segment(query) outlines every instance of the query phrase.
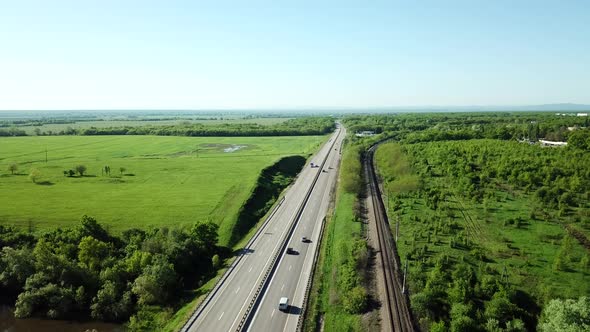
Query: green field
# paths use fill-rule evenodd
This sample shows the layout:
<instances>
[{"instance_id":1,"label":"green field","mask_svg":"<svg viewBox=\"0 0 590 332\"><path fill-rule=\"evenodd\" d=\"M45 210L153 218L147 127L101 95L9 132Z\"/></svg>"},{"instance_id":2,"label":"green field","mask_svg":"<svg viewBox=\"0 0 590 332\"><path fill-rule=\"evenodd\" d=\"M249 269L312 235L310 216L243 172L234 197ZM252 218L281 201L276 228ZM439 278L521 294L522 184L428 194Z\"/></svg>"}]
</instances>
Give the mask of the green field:
<instances>
[{"instance_id":1,"label":"green field","mask_svg":"<svg viewBox=\"0 0 590 332\"><path fill-rule=\"evenodd\" d=\"M18 129L24 130L29 135L35 135L35 130L38 129L42 132L48 133L51 132L55 134L61 131L65 131L69 128L74 129L87 129L92 127L101 128L117 127L160 126L167 126L185 124L201 124L208 125L231 124L250 124L271 125L281 123L291 118L251 118L245 119L243 118L221 117L214 120L195 119L185 118L150 121L146 121L127 119L110 119L102 121L79 121L74 123L58 124L45 124L38 126L19 126Z\"/></svg>"},{"instance_id":2,"label":"green field","mask_svg":"<svg viewBox=\"0 0 590 332\"><path fill-rule=\"evenodd\" d=\"M58 136L50 137L0 138L0 224L25 228L32 227L37 230L55 227L76 225L84 214L95 217L102 224L116 232L133 227L146 228L165 225L176 226L209 219L220 225L220 244L226 244L239 208L250 194L260 170L287 155L307 155L313 153L325 139L325 136L251 138L247 137L178 137L144 136ZM88 170L84 176L66 177L62 172L84 164ZM37 169L41 174L35 185L28 176L32 169ZM19 166L13 176L8 168L13 162ZM103 166L111 166L111 176L104 174ZM240 148L232 152L224 152L228 149Z\"/></svg>"},{"instance_id":3,"label":"green field","mask_svg":"<svg viewBox=\"0 0 590 332\"><path fill-rule=\"evenodd\" d=\"M549 150L513 142L479 140L410 144L386 143L379 146L376 155L376 163L384 183L389 216L393 234L399 219L400 231L397 249L401 259L409 261L409 283L412 296L412 306L423 328L447 319L445 310L468 303L470 312L479 312L489 318L494 315L504 320L519 319L530 329L536 326L540 309L554 298L575 298L590 294L588 262L588 250L566 231L566 225L573 224L584 230L583 218L588 208L582 196L579 206L572 198L574 207L566 207L564 201L560 202L561 211L542 202L533 188L522 188L503 179L499 171L492 177L471 175L495 171L501 165L498 155L511 156L505 160L525 160L525 164L535 164L526 159L527 153L535 155L537 164L551 165L557 170L561 161L560 154L568 154L568 162L559 168L565 175L582 155L566 150ZM512 290L511 301L524 309L514 309L512 314L496 315L492 309L494 300L503 296L495 287ZM461 270L473 272L470 286L458 293L461 277ZM541 166L530 169L536 175L542 171ZM451 324L458 324L459 319L454 318L451 310ZM484 154L479 164L473 160ZM548 183L560 183L559 178ZM486 153L478 154L484 147ZM509 154L519 154L519 159Z\"/></svg>"}]
</instances>

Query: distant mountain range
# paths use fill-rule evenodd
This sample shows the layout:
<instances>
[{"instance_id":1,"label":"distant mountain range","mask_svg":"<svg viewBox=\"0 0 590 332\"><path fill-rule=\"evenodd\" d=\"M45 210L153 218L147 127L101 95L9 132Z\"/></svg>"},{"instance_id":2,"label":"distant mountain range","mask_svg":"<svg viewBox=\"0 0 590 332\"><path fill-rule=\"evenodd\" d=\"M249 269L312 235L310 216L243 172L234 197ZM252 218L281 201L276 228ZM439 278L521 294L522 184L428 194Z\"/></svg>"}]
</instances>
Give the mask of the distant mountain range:
<instances>
[{"instance_id":1,"label":"distant mountain range","mask_svg":"<svg viewBox=\"0 0 590 332\"><path fill-rule=\"evenodd\" d=\"M527 110L550 111L585 111L590 110L590 105L585 104L563 103L557 103L555 104L528 105L524 106L507 106L497 107L491 106L490 109L509 110Z\"/></svg>"},{"instance_id":2,"label":"distant mountain range","mask_svg":"<svg viewBox=\"0 0 590 332\"><path fill-rule=\"evenodd\" d=\"M213 115L226 114L259 113L315 113L319 112L340 113L377 113L400 112L450 112L515 111L580 112L590 112L590 104L560 103L552 104L526 105L472 105L464 106L442 105L401 106L379 107L372 106L364 107L325 107L327 106L315 107L311 106L290 108L286 107L279 107L275 108L269 107L256 108L214 109L111 109L47 110L6 110L0 109L3 116L10 112L21 116L24 113L54 113L58 112L65 113L119 113L123 114L132 113L166 114L170 113L187 114L209 114Z\"/></svg>"},{"instance_id":3,"label":"distant mountain range","mask_svg":"<svg viewBox=\"0 0 590 332\"><path fill-rule=\"evenodd\" d=\"M338 111L341 113L356 112L365 113L377 113L400 112L418 112L422 113L429 112L488 112L500 111L504 112L515 111L523 111L572 112L590 112L590 104L557 103L555 104L523 105L491 105L447 106L439 106L435 105L429 106L403 106L381 107L353 108L319 108L315 111ZM304 110L312 110L305 108Z\"/></svg>"}]
</instances>

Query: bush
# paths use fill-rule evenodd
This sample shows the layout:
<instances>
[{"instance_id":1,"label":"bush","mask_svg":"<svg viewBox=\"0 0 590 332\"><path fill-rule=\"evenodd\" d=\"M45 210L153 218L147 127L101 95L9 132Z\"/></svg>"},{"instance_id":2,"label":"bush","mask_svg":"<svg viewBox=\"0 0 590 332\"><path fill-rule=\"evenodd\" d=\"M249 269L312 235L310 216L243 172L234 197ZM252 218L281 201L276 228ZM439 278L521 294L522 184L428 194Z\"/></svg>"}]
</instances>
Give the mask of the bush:
<instances>
[{"instance_id":1,"label":"bush","mask_svg":"<svg viewBox=\"0 0 590 332\"><path fill-rule=\"evenodd\" d=\"M349 291L346 295L343 300L343 304L346 311L352 314L359 314L363 313L366 309L368 304L368 296L364 288L360 286L356 286Z\"/></svg>"},{"instance_id":2,"label":"bush","mask_svg":"<svg viewBox=\"0 0 590 332\"><path fill-rule=\"evenodd\" d=\"M85 173L87 169L85 165L77 165L75 168L76 172L79 173L80 176L84 176L84 172Z\"/></svg>"}]
</instances>

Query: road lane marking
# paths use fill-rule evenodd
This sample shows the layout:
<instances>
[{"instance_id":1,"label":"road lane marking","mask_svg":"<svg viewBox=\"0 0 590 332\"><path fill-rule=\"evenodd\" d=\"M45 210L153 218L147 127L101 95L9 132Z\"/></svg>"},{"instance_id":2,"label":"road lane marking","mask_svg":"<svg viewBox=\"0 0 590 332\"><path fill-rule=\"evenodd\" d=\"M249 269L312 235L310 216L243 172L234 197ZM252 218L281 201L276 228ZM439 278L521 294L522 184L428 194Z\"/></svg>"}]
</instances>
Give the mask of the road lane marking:
<instances>
[{"instance_id":1,"label":"road lane marking","mask_svg":"<svg viewBox=\"0 0 590 332\"><path fill-rule=\"evenodd\" d=\"M233 330L233 328L236 323L241 317L241 315L237 315L231 325L229 330ZM242 312L245 306L250 302L245 300L238 312ZM270 261L273 257L271 254L266 261L263 266L267 266ZM260 273L256 280L257 284L264 273L264 270L260 272ZM255 290L257 288L253 287L249 292L247 298L249 298ZM295 209L292 213L289 218L291 221L297 213ZM286 227L279 236L279 238L282 238L288 229ZM272 252L275 252L281 243L279 242L273 248ZM264 292L262 299L263 302L268 292ZM278 267L283 260L284 256L279 259ZM259 311L257 311L252 320L255 320ZM271 278L271 283L275 276L274 273ZM250 331L250 328L247 329Z\"/></svg>"},{"instance_id":2,"label":"road lane marking","mask_svg":"<svg viewBox=\"0 0 590 332\"><path fill-rule=\"evenodd\" d=\"M289 272L292 268L292 265L289 266Z\"/></svg>"},{"instance_id":3,"label":"road lane marking","mask_svg":"<svg viewBox=\"0 0 590 332\"><path fill-rule=\"evenodd\" d=\"M276 309L273 309L272 314L271 312L271 316L272 318L274 314Z\"/></svg>"},{"instance_id":4,"label":"road lane marking","mask_svg":"<svg viewBox=\"0 0 590 332\"><path fill-rule=\"evenodd\" d=\"M249 272L253 271L252 270L252 266L251 266L248 271Z\"/></svg>"},{"instance_id":5,"label":"road lane marking","mask_svg":"<svg viewBox=\"0 0 590 332\"><path fill-rule=\"evenodd\" d=\"M223 311L218 320L222 320L221 319L224 314L224 313Z\"/></svg>"},{"instance_id":6,"label":"road lane marking","mask_svg":"<svg viewBox=\"0 0 590 332\"><path fill-rule=\"evenodd\" d=\"M281 288L281 292L284 288L285 284L283 284Z\"/></svg>"},{"instance_id":7,"label":"road lane marking","mask_svg":"<svg viewBox=\"0 0 590 332\"><path fill-rule=\"evenodd\" d=\"M238 287L235 292L237 295L237 293L240 289L240 287Z\"/></svg>"}]
</instances>

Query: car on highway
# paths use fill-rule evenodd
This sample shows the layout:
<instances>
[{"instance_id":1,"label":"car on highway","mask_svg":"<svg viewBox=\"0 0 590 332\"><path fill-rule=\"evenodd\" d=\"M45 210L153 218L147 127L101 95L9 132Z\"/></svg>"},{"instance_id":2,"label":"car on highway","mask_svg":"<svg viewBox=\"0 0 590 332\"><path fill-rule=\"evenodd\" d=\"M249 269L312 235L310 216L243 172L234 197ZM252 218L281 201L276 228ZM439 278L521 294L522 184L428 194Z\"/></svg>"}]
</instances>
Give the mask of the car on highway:
<instances>
[{"instance_id":1,"label":"car on highway","mask_svg":"<svg viewBox=\"0 0 590 332\"><path fill-rule=\"evenodd\" d=\"M303 236L301 239L302 242L307 243L309 240L307 237Z\"/></svg>"},{"instance_id":2,"label":"car on highway","mask_svg":"<svg viewBox=\"0 0 590 332\"><path fill-rule=\"evenodd\" d=\"M295 254L296 251L291 247L288 247L286 251L287 254Z\"/></svg>"},{"instance_id":3,"label":"car on highway","mask_svg":"<svg viewBox=\"0 0 590 332\"><path fill-rule=\"evenodd\" d=\"M279 303L279 310L284 311L288 310L289 306L288 301L290 300L286 297L281 297Z\"/></svg>"}]
</instances>

